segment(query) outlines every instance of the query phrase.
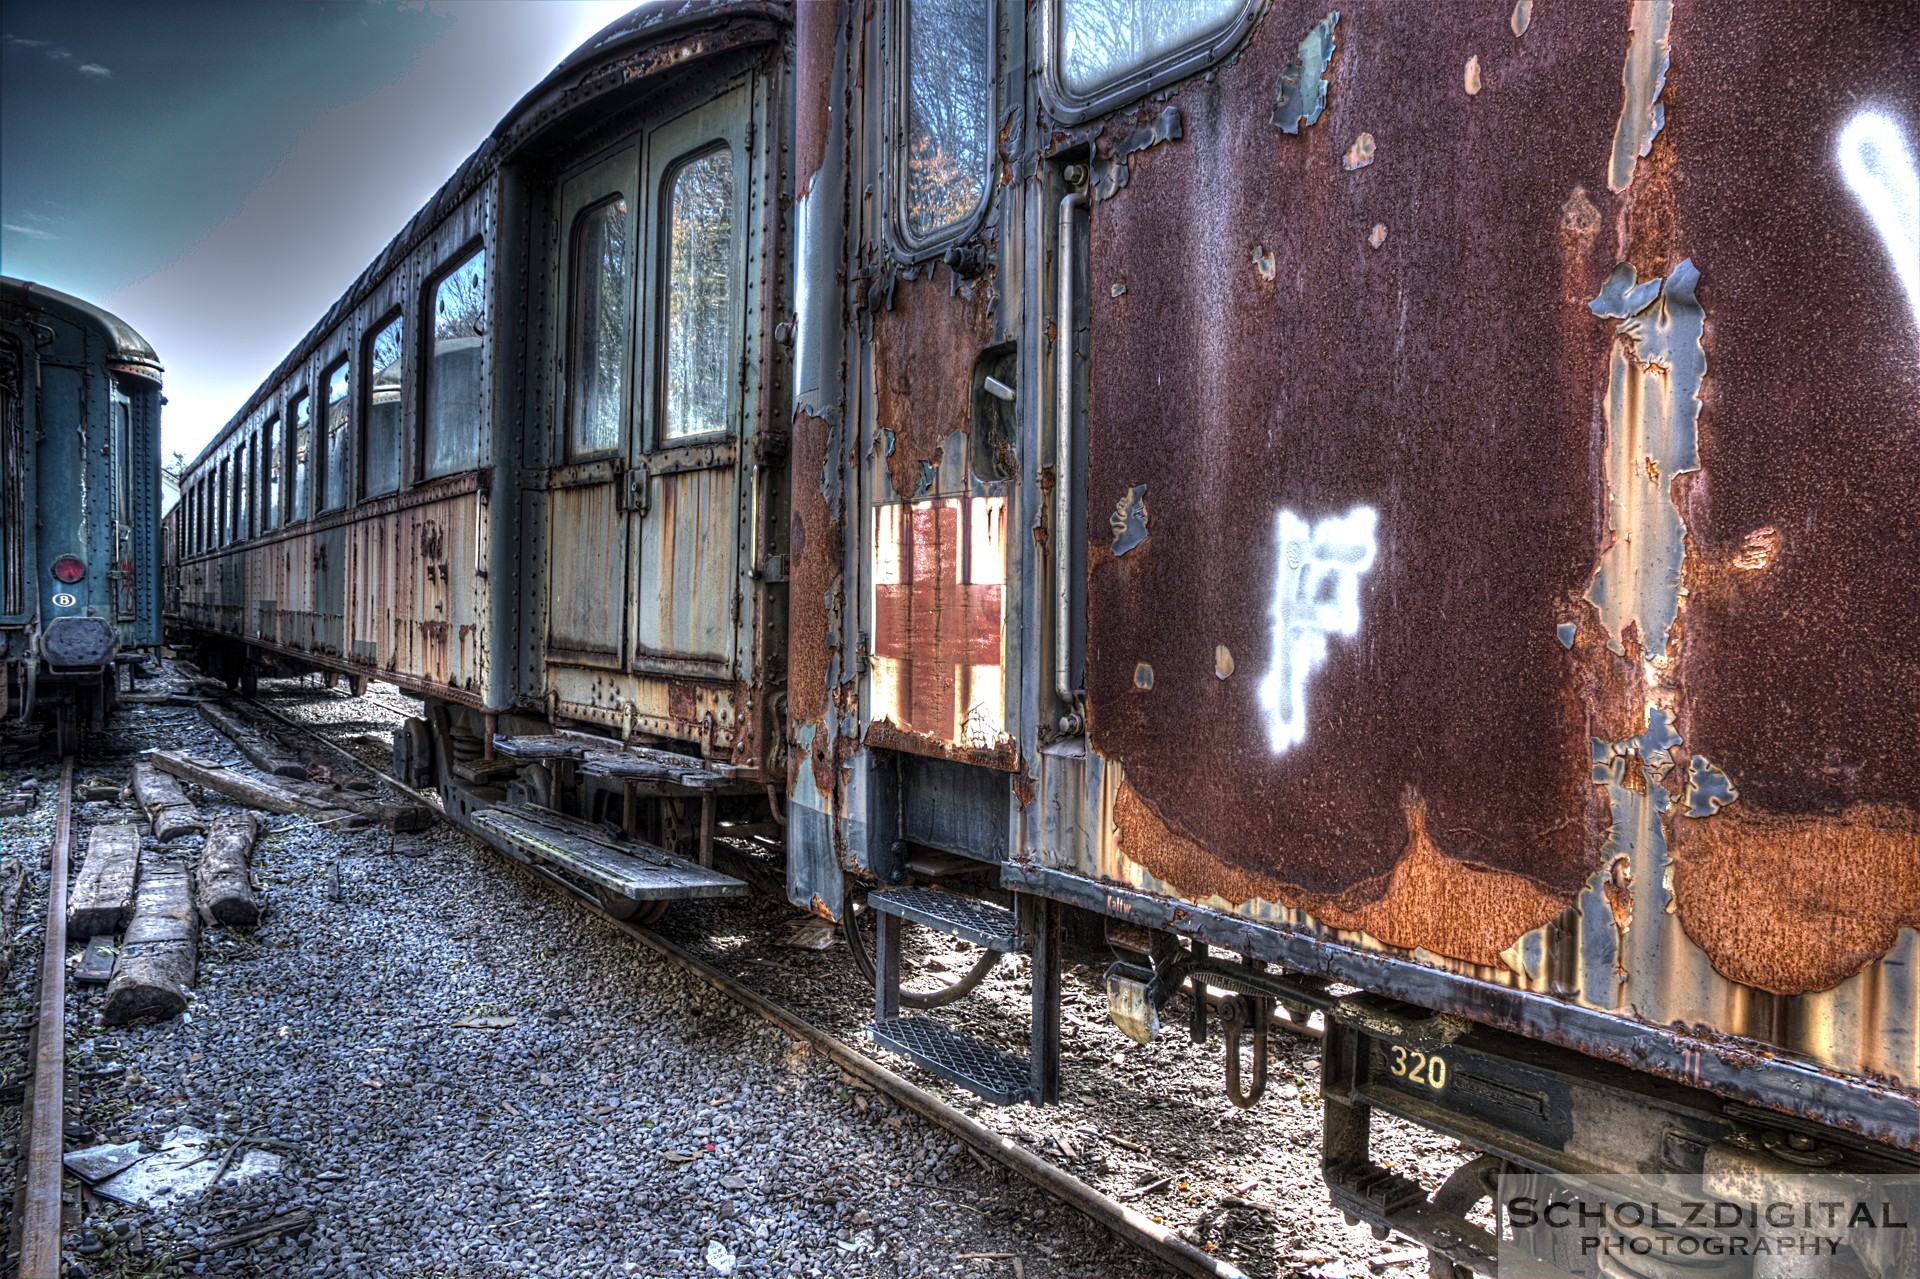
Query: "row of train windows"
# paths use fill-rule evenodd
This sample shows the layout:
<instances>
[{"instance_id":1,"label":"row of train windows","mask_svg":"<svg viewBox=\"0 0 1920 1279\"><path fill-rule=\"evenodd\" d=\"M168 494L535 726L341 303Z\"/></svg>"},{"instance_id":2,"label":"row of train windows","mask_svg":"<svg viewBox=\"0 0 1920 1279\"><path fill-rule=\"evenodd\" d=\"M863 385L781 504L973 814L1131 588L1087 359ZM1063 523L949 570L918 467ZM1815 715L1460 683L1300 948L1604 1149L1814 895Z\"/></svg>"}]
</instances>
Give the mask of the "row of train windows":
<instances>
[{"instance_id":1,"label":"row of train windows","mask_svg":"<svg viewBox=\"0 0 1920 1279\"><path fill-rule=\"evenodd\" d=\"M353 384L351 362L343 357L320 378L318 395L303 389L288 399L285 415L273 415L260 428L242 434L239 445L213 465L186 493L181 536L185 553L203 551L347 505L354 488L362 501L397 491L402 476L402 407L407 390L404 315L396 312L379 323L362 345L358 376L362 387L358 484L351 484L350 407ZM415 476L428 480L478 466L486 427L482 419L482 351L486 330L485 251L476 250L439 278L429 293L432 302Z\"/></svg>"},{"instance_id":2,"label":"row of train windows","mask_svg":"<svg viewBox=\"0 0 1920 1279\"><path fill-rule=\"evenodd\" d=\"M903 0L900 29L904 34L904 107L895 187L901 233L910 247L923 248L967 226L983 202L990 183L994 136L992 7L982 0ZM1068 106L1095 106L1114 89L1142 91L1165 79L1160 73L1189 52L1228 31L1247 9L1249 0L1056 0L1051 12L1054 86Z\"/></svg>"}]
</instances>

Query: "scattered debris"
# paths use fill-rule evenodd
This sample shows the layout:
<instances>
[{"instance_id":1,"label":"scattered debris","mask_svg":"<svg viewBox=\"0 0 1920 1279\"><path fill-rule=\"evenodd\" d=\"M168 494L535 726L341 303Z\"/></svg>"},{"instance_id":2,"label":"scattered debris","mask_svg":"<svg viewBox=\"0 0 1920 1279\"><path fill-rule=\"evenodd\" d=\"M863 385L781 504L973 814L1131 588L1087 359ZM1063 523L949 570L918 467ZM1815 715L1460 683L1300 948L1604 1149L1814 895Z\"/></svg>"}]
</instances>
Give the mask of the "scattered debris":
<instances>
[{"instance_id":1,"label":"scattered debris","mask_svg":"<svg viewBox=\"0 0 1920 1279\"><path fill-rule=\"evenodd\" d=\"M93 1192L103 1198L127 1205L159 1205L168 1200L183 1201L199 1196L217 1180L217 1174L227 1174L225 1163L232 1162L231 1176L237 1180L278 1172L282 1162L279 1156L249 1148L243 1157L215 1166L207 1162L218 1154L215 1135L189 1125L169 1131L156 1152L138 1157L94 1181ZM86 1180L87 1174L74 1167L76 1174ZM73 1156L68 1157L68 1166L73 1169ZM237 1142L226 1153L239 1149ZM219 1250L210 1245L206 1251Z\"/></svg>"},{"instance_id":2,"label":"scattered debris","mask_svg":"<svg viewBox=\"0 0 1920 1279\"><path fill-rule=\"evenodd\" d=\"M87 948L72 975L72 980L77 983L88 984L103 984L109 981L118 949L114 944L113 934L91 936Z\"/></svg>"},{"instance_id":3,"label":"scattered debris","mask_svg":"<svg viewBox=\"0 0 1920 1279\"><path fill-rule=\"evenodd\" d=\"M257 768L268 775L303 780L310 776L308 767L271 737L246 723L226 708L212 701L202 701L199 706L199 714L214 728L224 736Z\"/></svg>"},{"instance_id":4,"label":"scattered debris","mask_svg":"<svg viewBox=\"0 0 1920 1279\"><path fill-rule=\"evenodd\" d=\"M709 1266L722 1275L731 1275L735 1268L737 1260L735 1253L719 1240L712 1240L706 1249L706 1260Z\"/></svg>"},{"instance_id":5,"label":"scattered debris","mask_svg":"<svg viewBox=\"0 0 1920 1279\"><path fill-rule=\"evenodd\" d=\"M9 857L0 862L0 979L11 973L14 950L13 940L16 927L19 901L25 876L24 868L17 858Z\"/></svg>"},{"instance_id":6,"label":"scattered debris","mask_svg":"<svg viewBox=\"0 0 1920 1279\"><path fill-rule=\"evenodd\" d=\"M823 951L831 947L837 938L837 929L829 922L809 916L794 922L781 939L781 945L803 950Z\"/></svg>"},{"instance_id":7,"label":"scattered debris","mask_svg":"<svg viewBox=\"0 0 1920 1279\"><path fill-rule=\"evenodd\" d=\"M449 1023L449 1028L474 1029L502 1029L514 1027L519 1024L519 1018L515 1016L468 1016Z\"/></svg>"}]
</instances>

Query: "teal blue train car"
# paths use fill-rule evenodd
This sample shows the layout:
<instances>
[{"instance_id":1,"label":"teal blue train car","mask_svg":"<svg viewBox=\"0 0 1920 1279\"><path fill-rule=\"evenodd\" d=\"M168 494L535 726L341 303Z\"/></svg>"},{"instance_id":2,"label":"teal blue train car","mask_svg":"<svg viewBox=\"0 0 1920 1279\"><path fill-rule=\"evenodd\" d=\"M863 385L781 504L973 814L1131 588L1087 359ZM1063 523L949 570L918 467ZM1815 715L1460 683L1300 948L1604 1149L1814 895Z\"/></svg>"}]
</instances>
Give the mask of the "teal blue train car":
<instances>
[{"instance_id":1,"label":"teal blue train car","mask_svg":"<svg viewBox=\"0 0 1920 1279\"><path fill-rule=\"evenodd\" d=\"M18 279L0 277L0 654L0 714L51 724L58 754L74 752L83 727L101 728L115 701L119 667L161 642L159 553L161 365L152 347L123 320L80 299Z\"/></svg>"}]
</instances>

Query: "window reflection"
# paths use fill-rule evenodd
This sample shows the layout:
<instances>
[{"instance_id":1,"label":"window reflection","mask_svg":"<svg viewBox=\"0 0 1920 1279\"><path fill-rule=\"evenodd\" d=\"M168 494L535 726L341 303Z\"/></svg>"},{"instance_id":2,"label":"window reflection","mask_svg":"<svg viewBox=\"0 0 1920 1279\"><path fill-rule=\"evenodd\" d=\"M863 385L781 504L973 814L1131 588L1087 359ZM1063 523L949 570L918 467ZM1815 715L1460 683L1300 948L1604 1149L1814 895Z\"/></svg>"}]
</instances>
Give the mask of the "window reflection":
<instances>
[{"instance_id":1,"label":"window reflection","mask_svg":"<svg viewBox=\"0 0 1920 1279\"><path fill-rule=\"evenodd\" d=\"M303 393L291 401L290 412L293 428L292 485L292 506L290 518L295 520L306 519L311 513L311 490L309 460L312 444L311 398Z\"/></svg>"},{"instance_id":2,"label":"window reflection","mask_svg":"<svg viewBox=\"0 0 1920 1279\"><path fill-rule=\"evenodd\" d=\"M282 420L277 415L269 420L265 433L265 447L266 493L262 516L262 527L270 530L279 526L282 510L282 470L284 447Z\"/></svg>"},{"instance_id":3,"label":"window reflection","mask_svg":"<svg viewBox=\"0 0 1920 1279\"><path fill-rule=\"evenodd\" d=\"M1184 46L1196 43L1226 28L1242 10L1247 0L1059 0L1058 74L1061 87L1077 97L1087 97Z\"/></svg>"},{"instance_id":4,"label":"window reflection","mask_svg":"<svg viewBox=\"0 0 1920 1279\"><path fill-rule=\"evenodd\" d=\"M733 324L733 232L734 172L731 152L723 148L682 165L673 177L670 207L663 439L670 440L728 430L729 389L728 362Z\"/></svg>"},{"instance_id":5,"label":"window reflection","mask_svg":"<svg viewBox=\"0 0 1920 1279\"><path fill-rule=\"evenodd\" d=\"M904 228L909 239L921 241L968 218L979 206L987 191L993 127L991 100L992 80L990 10L986 0L907 0L906 38L908 57L907 111L902 199Z\"/></svg>"},{"instance_id":6,"label":"window reflection","mask_svg":"<svg viewBox=\"0 0 1920 1279\"><path fill-rule=\"evenodd\" d=\"M324 471L322 475L319 494L319 509L325 510L343 506L347 498L348 429L349 411L349 373L347 361L343 361L328 372L325 382L327 398L324 427L325 439Z\"/></svg>"},{"instance_id":7,"label":"window reflection","mask_svg":"<svg viewBox=\"0 0 1920 1279\"><path fill-rule=\"evenodd\" d=\"M484 254L477 251L443 278L434 292L432 350L428 369L423 451L424 472L429 478L468 470L479 463L483 426L481 418L481 359L485 320Z\"/></svg>"},{"instance_id":8,"label":"window reflection","mask_svg":"<svg viewBox=\"0 0 1920 1279\"><path fill-rule=\"evenodd\" d=\"M582 213L576 225L573 252L572 384L569 451L580 454L612 450L620 445L629 345L629 225L627 200L617 195Z\"/></svg>"},{"instance_id":9,"label":"window reflection","mask_svg":"<svg viewBox=\"0 0 1920 1279\"><path fill-rule=\"evenodd\" d=\"M364 430L363 497L392 492L398 488L400 427L402 396L402 318L397 316L375 333L367 347L367 409Z\"/></svg>"}]
</instances>

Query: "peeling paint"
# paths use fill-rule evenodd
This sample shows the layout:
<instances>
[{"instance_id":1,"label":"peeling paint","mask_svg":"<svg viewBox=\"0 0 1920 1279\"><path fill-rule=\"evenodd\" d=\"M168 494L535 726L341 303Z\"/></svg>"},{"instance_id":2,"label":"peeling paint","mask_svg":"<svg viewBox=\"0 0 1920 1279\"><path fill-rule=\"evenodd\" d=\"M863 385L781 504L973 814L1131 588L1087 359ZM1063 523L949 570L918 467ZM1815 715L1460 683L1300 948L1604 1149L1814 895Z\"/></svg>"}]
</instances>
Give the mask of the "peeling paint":
<instances>
[{"instance_id":1,"label":"peeling paint","mask_svg":"<svg viewBox=\"0 0 1920 1279\"><path fill-rule=\"evenodd\" d=\"M1704 755L1695 754L1690 757L1688 776L1684 797L1688 816L1694 818L1710 817L1738 799L1738 789L1723 770L1709 761Z\"/></svg>"},{"instance_id":2,"label":"peeling paint","mask_svg":"<svg viewBox=\"0 0 1920 1279\"><path fill-rule=\"evenodd\" d=\"M1622 74L1623 102L1614 137L1608 187L1615 192L1625 192L1632 180L1638 158L1647 156L1665 124L1665 106L1660 101L1670 61L1670 31L1673 0L1634 0L1631 12L1631 39Z\"/></svg>"},{"instance_id":3,"label":"peeling paint","mask_svg":"<svg viewBox=\"0 0 1920 1279\"><path fill-rule=\"evenodd\" d=\"M1265 281L1271 282L1275 279L1276 260L1272 251L1260 245L1254 245L1251 256L1256 273Z\"/></svg>"},{"instance_id":4,"label":"peeling paint","mask_svg":"<svg viewBox=\"0 0 1920 1279\"><path fill-rule=\"evenodd\" d=\"M1112 147L1110 156L1096 158L1090 169L1090 189L1095 200L1109 199L1128 184L1130 176L1129 160L1132 155L1180 138L1184 135L1183 115L1178 105L1168 104L1149 123L1134 128Z\"/></svg>"},{"instance_id":5,"label":"peeling paint","mask_svg":"<svg viewBox=\"0 0 1920 1279\"><path fill-rule=\"evenodd\" d=\"M1570 621L1561 623L1556 628L1558 642L1566 649L1571 650L1574 646L1578 630L1578 623Z\"/></svg>"},{"instance_id":6,"label":"peeling paint","mask_svg":"<svg viewBox=\"0 0 1920 1279\"><path fill-rule=\"evenodd\" d=\"M1385 243L1388 237L1388 229L1384 223L1376 223L1370 231L1367 242L1370 248L1378 249Z\"/></svg>"},{"instance_id":7,"label":"peeling paint","mask_svg":"<svg viewBox=\"0 0 1920 1279\"><path fill-rule=\"evenodd\" d=\"M1343 168L1349 172L1370 166L1373 162L1376 149L1375 140L1370 132L1362 132L1356 138L1342 159Z\"/></svg>"},{"instance_id":8,"label":"peeling paint","mask_svg":"<svg viewBox=\"0 0 1920 1279\"><path fill-rule=\"evenodd\" d=\"M1743 540L1742 548L1730 565L1735 571L1748 572L1760 571L1767 568L1776 552L1779 540L1778 528L1766 526L1748 533Z\"/></svg>"},{"instance_id":9,"label":"peeling paint","mask_svg":"<svg viewBox=\"0 0 1920 1279\"><path fill-rule=\"evenodd\" d=\"M1706 359L1701 342L1706 315L1694 295L1700 276L1690 259L1682 261L1667 278L1637 283L1631 264L1619 265L1589 307L1595 315L1618 320L1610 361L1607 400L1610 539L1587 594L1601 612L1610 647L1619 654L1635 642L1649 658L1666 658L1669 630L1678 613L1686 528L1670 490L1674 476L1698 469L1697 424Z\"/></svg>"},{"instance_id":10,"label":"peeling paint","mask_svg":"<svg viewBox=\"0 0 1920 1279\"><path fill-rule=\"evenodd\" d=\"M1523 37L1531 22L1532 0L1516 0L1510 19L1510 28L1516 38Z\"/></svg>"},{"instance_id":11,"label":"peeling paint","mask_svg":"<svg viewBox=\"0 0 1920 1279\"><path fill-rule=\"evenodd\" d=\"M1148 540L1150 519L1145 500L1148 485L1139 484L1131 487L1117 503L1108 523L1112 531L1111 551L1116 556L1123 556Z\"/></svg>"},{"instance_id":12,"label":"peeling paint","mask_svg":"<svg viewBox=\"0 0 1920 1279\"><path fill-rule=\"evenodd\" d=\"M1325 107L1327 92L1326 72L1336 48L1335 31L1340 18L1339 11L1329 12L1299 43L1297 55L1284 67L1280 82L1281 87L1272 115L1272 125L1286 134L1294 135L1317 122Z\"/></svg>"},{"instance_id":13,"label":"peeling paint","mask_svg":"<svg viewBox=\"0 0 1920 1279\"><path fill-rule=\"evenodd\" d=\"M1135 687L1142 691L1151 691L1154 681L1154 672L1151 665L1144 662L1136 663L1134 679Z\"/></svg>"},{"instance_id":14,"label":"peeling paint","mask_svg":"<svg viewBox=\"0 0 1920 1279\"><path fill-rule=\"evenodd\" d=\"M1216 645L1215 654L1215 673L1217 678L1223 680L1230 678L1235 670L1235 660L1229 648L1225 644Z\"/></svg>"},{"instance_id":15,"label":"peeling paint","mask_svg":"<svg viewBox=\"0 0 1920 1279\"><path fill-rule=\"evenodd\" d=\"M1482 87L1482 82L1480 62L1477 55L1470 55L1465 63L1464 74L1464 90L1470 96L1478 95Z\"/></svg>"}]
</instances>

